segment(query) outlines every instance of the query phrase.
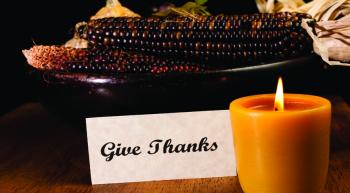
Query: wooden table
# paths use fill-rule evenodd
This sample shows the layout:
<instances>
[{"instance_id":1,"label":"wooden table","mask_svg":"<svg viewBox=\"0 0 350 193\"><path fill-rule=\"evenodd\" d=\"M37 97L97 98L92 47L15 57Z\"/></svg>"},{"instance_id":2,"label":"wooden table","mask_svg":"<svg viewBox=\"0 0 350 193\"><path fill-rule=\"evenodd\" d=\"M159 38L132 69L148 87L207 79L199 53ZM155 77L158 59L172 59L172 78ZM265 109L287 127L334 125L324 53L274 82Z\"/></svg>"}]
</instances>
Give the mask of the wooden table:
<instances>
[{"instance_id":1,"label":"wooden table","mask_svg":"<svg viewBox=\"0 0 350 193\"><path fill-rule=\"evenodd\" d=\"M82 126L74 126L56 117L51 115L38 102L24 105L12 112L0 118L0 193L15 192L24 192L28 193L45 192L77 192L81 193L94 192L117 192L122 193L163 192L167 193L174 192L221 192L242 193L237 177L214 178L210 179L179 180L156 182L135 183L91 186L90 179L86 135ZM332 143L335 148L332 148L328 179L324 193L350 193L350 108L340 97L331 97L333 104Z\"/></svg>"}]
</instances>

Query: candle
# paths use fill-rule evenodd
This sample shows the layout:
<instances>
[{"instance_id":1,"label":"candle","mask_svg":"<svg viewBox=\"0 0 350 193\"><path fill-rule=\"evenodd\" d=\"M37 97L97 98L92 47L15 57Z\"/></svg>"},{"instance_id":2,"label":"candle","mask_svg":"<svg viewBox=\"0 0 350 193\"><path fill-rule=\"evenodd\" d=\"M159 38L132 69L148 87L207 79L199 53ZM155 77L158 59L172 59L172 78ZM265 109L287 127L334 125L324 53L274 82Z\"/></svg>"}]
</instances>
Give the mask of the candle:
<instances>
[{"instance_id":1,"label":"candle","mask_svg":"<svg viewBox=\"0 0 350 193\"><path fill-rule=\"evenodd\" d=\"M277 90L277 94L267 94L244 97L233 101L230 105L231 121L234 137L234 142L237 164L237 170L240 183L242 188L245 193L320 193L325 183L328 168L329 156L331 104L327 99L315 96L298 94L283 94L282 80L279 80L279 85Z\"/></svg>"}]
</instances>

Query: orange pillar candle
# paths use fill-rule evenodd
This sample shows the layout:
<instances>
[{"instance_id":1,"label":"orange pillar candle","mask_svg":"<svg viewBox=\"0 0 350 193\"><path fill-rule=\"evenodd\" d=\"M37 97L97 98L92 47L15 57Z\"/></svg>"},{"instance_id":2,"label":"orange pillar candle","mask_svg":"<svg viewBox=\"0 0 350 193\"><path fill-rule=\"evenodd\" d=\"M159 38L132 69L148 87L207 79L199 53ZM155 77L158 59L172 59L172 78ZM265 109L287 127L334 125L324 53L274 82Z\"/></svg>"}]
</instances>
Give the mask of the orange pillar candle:
<instances>
[{"instance_id":1,"label":"orange pillar candle","mask_svg":"<svg viewBox=\"0 0 350 193\"><path fill-rule=\"evenodd\" d=\"M293 94L283 94L282 84L279 93L275 100L275 94L266 94L246 97L238 99L232 102L230 106L231 120L234 136L234 142L237 164L237 170L240 183L242 188L245 193L320 193L325 183L329 163L330 129L331 105L329 101L323 98L309 95Z\"/></svg>"}]
</instances>

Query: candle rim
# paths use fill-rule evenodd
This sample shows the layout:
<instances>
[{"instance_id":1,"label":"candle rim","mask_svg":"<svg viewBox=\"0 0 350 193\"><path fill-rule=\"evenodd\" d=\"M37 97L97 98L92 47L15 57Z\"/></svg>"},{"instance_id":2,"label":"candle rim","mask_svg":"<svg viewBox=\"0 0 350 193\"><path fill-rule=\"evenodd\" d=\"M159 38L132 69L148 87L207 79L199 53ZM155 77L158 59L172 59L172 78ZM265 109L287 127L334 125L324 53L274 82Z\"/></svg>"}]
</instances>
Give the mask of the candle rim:
<instances>
[{"instance_id":1,"label":"candle rim","mask_svg":"<svg viewBox=\"0 0 350 193\"><path fill-rule=\"evenodd\" d=\"M260 114L275 114L273 115L280 114L280 115L295 114L304 113L316 111L322 109L331 108L331 104L328 99L319 96L313 95L304 94L284 93L284 95L285 101L289 101L291 98L298 99L300 100L298 101L310 101L314 103L315 105L309 108L297 110L287 111L289 110L281 111L273 111L273 109L270 111L263 110L246 107L244 106L244 102L254 99L259 99L263 98L272 100L273 103L275 95L274 93L269 93L271 94L261 94L242 97L235 100L230 103L230 109L241 111L249 112L250 113L259 115ZM305 100L305 97L309 98L308 100ZM314 99L315 100L309 100L310 98Z\"/></svg>"}]
</instances>

